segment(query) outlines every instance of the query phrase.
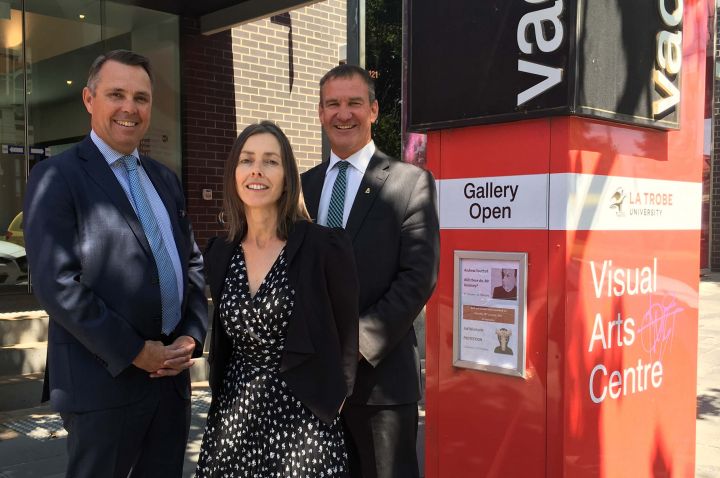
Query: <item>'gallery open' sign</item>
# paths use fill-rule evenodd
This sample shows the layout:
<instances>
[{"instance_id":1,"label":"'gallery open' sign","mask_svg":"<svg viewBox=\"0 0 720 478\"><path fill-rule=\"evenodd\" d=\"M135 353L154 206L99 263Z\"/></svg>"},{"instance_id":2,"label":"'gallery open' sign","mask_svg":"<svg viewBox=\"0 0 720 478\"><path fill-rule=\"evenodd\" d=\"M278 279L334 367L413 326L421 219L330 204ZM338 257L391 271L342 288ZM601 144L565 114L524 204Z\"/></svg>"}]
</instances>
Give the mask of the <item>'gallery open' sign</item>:
<instances>
[{"instance_id":1,"label":"'gallery open' sign","mask_svg":"<svg viewBox=\"0 0 720 478\"><path fill-rule=\"evenodd\" d=\"M445 2L430 0L413 0L410 4L409 91L409 122L411 129L419 130L508 121L554 115L580 115L663 129L679 128L680 82L682 59L682 32L683 0L452 0Z\"/></svg>"}]
</instances>

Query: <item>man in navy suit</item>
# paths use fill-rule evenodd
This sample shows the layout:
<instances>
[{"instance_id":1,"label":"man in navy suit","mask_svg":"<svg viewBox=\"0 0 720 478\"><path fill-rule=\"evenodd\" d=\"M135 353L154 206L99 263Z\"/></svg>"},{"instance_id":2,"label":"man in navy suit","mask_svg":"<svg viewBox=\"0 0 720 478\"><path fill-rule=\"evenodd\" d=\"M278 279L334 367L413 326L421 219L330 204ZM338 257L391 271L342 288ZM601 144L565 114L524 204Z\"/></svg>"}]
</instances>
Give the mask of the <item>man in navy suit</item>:
<instances>
[{"instance_id":1,"label":"man in navy suit","mask_svg":"<svg viewBox=\"0 0 720 478\"><path fill-rule=\"evenodd\" d=\"M377 118L379 109L372 80L364 69L351 65L341 65L329 71L320 81L319 118L332 146L330 159L302 174L302 186L308 212L322 225L343 226L352 239L360 287L359 360L354 391L345 404L342 413L345 428L351 476L367 478L416 478L419 474L416 447L418 413L417 404L422 392L419 355L413 323L433 291L436 282L439 257L439 231L434 180L430 172L389 157L375 147L371 134L371 125Z\"/></svg>"},{"instance_id":2,"label":"man in navy suit","mask_svg":"<svg viewBox=\"0 0 720 478\"><path fill-rule=\"evenodd\" d=\"M138 153L138 147L149 126L153 96L152 73L147 58L127 50L115 50L97 58L91 67L83 101L91 117L92 132L74 147L33 167L24 204L26 245L36 296L49 314L48 354L43 395L61 415L68 433L68 477L181 477L190 419L190 368L193 358L201 355L207 327L207 303L204 293L203 263L186 215L184 195L177 175L159 163Z\"/></svg>"}]
</instances>

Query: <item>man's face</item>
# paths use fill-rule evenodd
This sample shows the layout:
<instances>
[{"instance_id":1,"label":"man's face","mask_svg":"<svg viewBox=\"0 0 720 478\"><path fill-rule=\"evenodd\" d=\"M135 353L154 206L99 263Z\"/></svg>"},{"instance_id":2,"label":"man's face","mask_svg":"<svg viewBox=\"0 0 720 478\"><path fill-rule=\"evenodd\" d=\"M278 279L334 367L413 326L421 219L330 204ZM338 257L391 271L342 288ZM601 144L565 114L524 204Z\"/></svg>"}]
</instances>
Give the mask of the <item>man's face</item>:
<instances>
[{"instance_id":1,"label":"man's face","mask_svg":"<svg viewBox=\"0 0 720 478\"><path fill-rule=\"evenodd\" d=\"M509 292L516 286L516 279L514 270L504 269L502 272L502 285L504 289Z\"/></svg>"},{"instance_id":2,"label":"man's face","mask_svg":"<svg viewBox=\"0 0 720 478\"><path fill-rule=\"evenodd\" d=\"M87 110L91 116L91 125L96 134L106 143L115 150L124 154L130 154L139 145L149 126L151 114L152 98L152 90L150 78L142 67L125 65L114 61L107 61L100 69L94 93L86 87L83 91L83 100Z\"/></svg>"},{"instance_id":3,"label":"man's face","mask_svg":"<svg viewBox=\"0 0 720 478\"><path fill-rule=\"evenodd\" d=\"M361 149L371 141L371 125L377 119L378 111L378 104L376 100L370 103L368 89L363 79L356 75L349 78L334 78L327 81L322 88L319 109L319 119L329 139L332 151L340 158L345 159Z\"/></svg>"}]
</instances>

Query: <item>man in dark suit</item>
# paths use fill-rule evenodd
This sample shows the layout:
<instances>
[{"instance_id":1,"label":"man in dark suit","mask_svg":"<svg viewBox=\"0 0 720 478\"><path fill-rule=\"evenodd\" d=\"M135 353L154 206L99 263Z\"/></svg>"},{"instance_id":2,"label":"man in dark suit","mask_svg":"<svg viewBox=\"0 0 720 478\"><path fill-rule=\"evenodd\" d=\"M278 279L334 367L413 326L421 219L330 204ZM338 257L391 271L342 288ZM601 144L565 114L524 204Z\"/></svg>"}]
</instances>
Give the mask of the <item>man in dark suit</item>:
<instances>
[{"instance_id":1,"label":"man in dark suit","mask_svg":"<svg viewBox=\"0 0 720 478\"><path fill-rule=\"evenodd\" d=\"M152 102L152 75L148 59L132 52L118 49L94 60L82 98L91 118L92 134L70 149L33 167L24 204L26 245L36 295L49 314L48 350L43 401L50 399L53 409L60 412L68 433L68 477L181 477L190 416L190 357L201 356L207 325L207 303L204 293L203 263L187 218L181 185L175 174L159 163L138 153L137 148L149 125Z\"/></svg>"},{"instance_id":2,"label":"man in dark suit","mask_svg":"<svg viewBox=\"0 0 720 478\"><path fill-rule=\"evenodd\" d=\"M303 189L309 213L319 224L345 227L353 242L360 286L360 355L354 391L342 411L352 477L411 478L419 476L416 448L417 428L417 404L422 392L419 357L413 323L431 294L436 282L439 252L439 234L434 180L429 172L391 158L376 149L371 136L371 125L377 119L378 107L372 81L364 69L350 65L341 65L328 72L320 82L319 118L330 142L332 152L329 160L302 174Z\"/></svg>"}]
</instances>

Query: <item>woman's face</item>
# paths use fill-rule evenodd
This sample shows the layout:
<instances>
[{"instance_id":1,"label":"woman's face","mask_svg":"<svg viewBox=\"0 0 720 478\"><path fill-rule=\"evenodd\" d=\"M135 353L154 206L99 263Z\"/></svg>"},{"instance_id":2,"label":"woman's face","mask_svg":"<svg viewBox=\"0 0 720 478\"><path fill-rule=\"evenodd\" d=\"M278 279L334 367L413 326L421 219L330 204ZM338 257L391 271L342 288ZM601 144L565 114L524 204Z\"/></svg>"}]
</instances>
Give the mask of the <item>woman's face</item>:
<instances>
[{"instance_id":1,"label":"woman's face","mask_svg":"<svg viewBox=\"0 0 720 478\"><path fill-rule=\"evenodd\" d=\"M240 198L246 208L251 209L276 209L278 201L284 191L284 171L280 145L276 138L270 133L260 133L251 136L247 139L240 153L235 171L236 187Z\"/></svg>"}]
</instances>

